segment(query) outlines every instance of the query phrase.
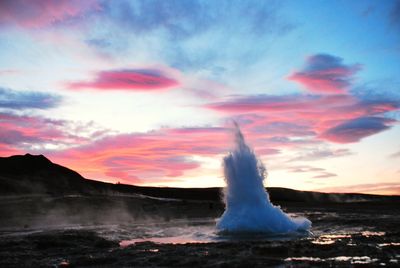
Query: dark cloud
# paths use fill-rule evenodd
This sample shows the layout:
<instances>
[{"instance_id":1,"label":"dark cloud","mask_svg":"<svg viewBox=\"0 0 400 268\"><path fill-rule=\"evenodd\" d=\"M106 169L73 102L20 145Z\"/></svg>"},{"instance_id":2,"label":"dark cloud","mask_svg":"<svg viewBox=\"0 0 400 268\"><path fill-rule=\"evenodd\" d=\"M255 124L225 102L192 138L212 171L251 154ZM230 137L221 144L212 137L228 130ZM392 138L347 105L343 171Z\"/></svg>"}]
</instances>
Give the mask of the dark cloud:
<instances>
[{"instance_id":1,"label":"dark cloud","mask_svg":"<svg viewBox=\"0 0 400 268\"><path fill-rule=\"evenodd\" d=\"M18 91L6 88L0 88L0 108L13 109L17 110L30 109L47 109L56 107L60 104L62 99L61 96L53 94L43 92L29 91Z\"/></svg>"},{"instance_id":2,"label":"dark cloud","mask_svg":"<svg viewBox=\"0 0 400 268\"><path fill-rule=\"evenodd\" d=\"M346 143L357 142L361 139L368 136L381 132L390 128L389 124L393 122L393 120L385 118L377 117L362 117L356 119L350 120L340 124L322 133L321 137L328 140L335 142L342 143Z\"/></svg>"},{"instance_id":3,"label":"dark cloud","mask_svg":"<svg viewBox=\"0 0 400 268\"><path fill-rule=\"evenodd\" d=\"M342 93L350 87L354 74L362 68L360 64L352 65L345 65L342 58L326 54L317 54L309 57L304 68L300 71L296 72L289 76L289 79L297 82L301 84L310 91L322 93Z\"/></svg>"}]
</instances>

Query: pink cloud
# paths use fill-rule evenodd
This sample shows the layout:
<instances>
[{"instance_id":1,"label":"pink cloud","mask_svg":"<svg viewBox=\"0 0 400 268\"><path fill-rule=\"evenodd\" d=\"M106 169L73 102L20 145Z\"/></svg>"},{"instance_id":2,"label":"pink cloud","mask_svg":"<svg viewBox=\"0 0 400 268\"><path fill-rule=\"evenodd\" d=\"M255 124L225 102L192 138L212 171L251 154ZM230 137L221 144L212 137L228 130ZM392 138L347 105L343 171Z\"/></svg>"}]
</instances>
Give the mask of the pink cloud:
<instances>
[{"instance_id":1,"label":"pink cloud","mask_svg":"<svg viewBox=\"0 0 400 268\"><path fill-rule=\"evenodd\" d=\"M312 92L337 94L344 93L350 86L353 79L353 75L361 69L361 65L344 65L341 58L340 58L325 54L317 54L308 58L306 65L303 70L294 73L289 76L288 79L299 83Z\"/></svg>"},{"instance_id":2,"label":"pink cloud","mask_svg":"<svg viewBox=\"0 0 400 268\"><path fill-rule=\"evenodd\" d=\"M83 146L71 148L66 150L49 152L47 154L55 161L72 168L80 172L87 178L123 181L127 183L141 183L143 179L154 182L158 181L162 182L169 178L182 176L186 171L198 168L201 164L192 158L194 155L213 156L220 153L225 152L228 147L227 133L222 131L218 128L210 128L164 129L156 132L144 133L122 134L107 137Z\"/></svg>"},{"instance_id":3,"label":"pink cloud","mask_svg":"<svg viewBox=\"0 0 400 268\"><path fill-rule=\"evenodd\" d=\"M49 119L38 116L28 116L2 112L4 113L0 113L0 145L6 146L18 151L24 151L35 152L35 150L43 149L45 145L58 146L67 146L84 144L93 140L93 137L100 137L106 133L105 131L96 127L91 124L81 124L64 120L57 120ZM7 155L7 151L3 150L3 154Z\"/></svg>"},{"instance_id":4,"label":"pink cloud","mask_svg":"<svg viewBox=\"0 0 400 268\"><path fill-rule=\"evenodd\" d=\"M15 148L12 146L5 144L1 144L0 142L0 156L7 156L19 154L23 154L24 152Z\"/></svg>"},{"instance_id":5,"label":"pink cloud","mask_svg":"<svg viewBox=\"0 0 400 268\"><path fill-rule=\"evenodd\" d=\"M347 107L356 104L356 100L352 97L348 95L285 95L281 96L263 95L256 95L254 96L239 96L222 101L206 105L207 108L225 113L232 113L236 114L243 113L266 112L272 112L276 113L281 112L305 112L310 111L312 112L324 109L327 107L343 106Z\"/></svg>"},{"instance_id":6,"label":"pink cloud","mask_svg":"<svg viewBox=\"0 0 400 268\"><path fill-rule=\"evenodd\" d=\"M231 136L227 127L192 127L190 128L167 128L147 133L138 133L111 135L88 144L64 150L47 152L45 153L54 161L78 171L88 178L135 184L150 183L164 183L174 178L185 176L186 172L194 170L201 167L201 163L192 156L215 157L228 151L232 144ZM298 142L279 139L271 139L265 143L255 136L248 142L256 145L257 152L266 155L275 155L280 153L279 148L287 146L297 146Z\"/></svg>"},{"instance_id":7,"label":"pink cloud","mask_svg":"<svg viewBox=\"0 0 400 268\"><path fill-rule=\"evenodd\" d=\"M66 145L70 148L56 150L36 149L32 152L45 154L53 161L71 168L88 178L114 182L120 182L133 184L160 183L165 183L179 177L184 177L187 172L200 168L202 163L192 156L218 157L228 151L232 144L232 138L227 127L201 127L179 128L166 128L146 133L138 133L111 135L105 136L96 140L91 137L83 137L72 134L69 127L63 128L70 123L60 120L55 121L38 117L1 114L0 121L0 150L3 154L16 153L22 149L25 153L30 146L36 146L45 143ZM289 133L282 132L282 127L291 133L297 126L289 124L275 126L273 123L269 132L256 131L253 125L244 125L243 131L251 144L259 155L279 155L282 149L292 149L320 142L318 140L306 138L292 140ZM249 117L247 123L251 123L253 118ZM81 126L75 129L82 130Z\"/></svg>"},{"instance_id":8,"label":"pink cloud","mask_svg":"<svg viewBox=\"0 0 400 268\"><path fill-rule=\"evenodd\" d=\"M250 131L252 136L259 135L265 137L277 136L292 137L305 137L321 139L339 143L357 142L364 137L375 134L390 127L389 121L381 121L381 125L377 127L377 121L361 118L380 117L387 112L398 110L400 106L400 102L395 100L382 99L372 100L361 100L353 96L344 94L337 94L335 95L296 95L274 96L267 95L245 96L239 96L222 101L206 105L205 107L212 110L238 118L244 127ZM355 122L362 122L366 125L361 130Z\"/></svg>"},{"instance_id":9,"label":"pink cloud","mask_svg":"<svg viewBox=\"0 0 400 268\"><path fill-rule=\"evenodd\" d=\"M175 79L165 76L161 71L148 69L127 69L125 70L120 70L102 71L97 73L94 80L86 82L74 82L69 84L68 87L72 89L86 89L86 88L102 90L135 90L133 91L142 90L159 90L180 85Z\"/></svg>"},{"instance_id":10,"label":"pink cloud","mask_svg":"<svg viewBox=\"0 0 400 268\"><path fill-rule=\"evenodd\" d=\"M2 0L0 3L0 25L16 25L27 28L36 28L48 26L55 23L61 22L68 19L75 18L82 15L91 10L97 10L100 8L97 0L87 0L83 1L77 0L37 0L33 1L27 0Z\"/></svg>"},{"instance_id":11,"label":"pink cloud","mask_svg":"<svg viewBox=\"0 0 400 268\"><path fill-rule=\"evenodd\" d=\"M18 115L1 113L0 116L0 142L4 144L15 144L13 145L24 143L40 143L45 141L49 142L56 139L60 139L63 134L62 132L57 130L52 122L39 117L23 116Z\"/></svg>"}]
</instances>

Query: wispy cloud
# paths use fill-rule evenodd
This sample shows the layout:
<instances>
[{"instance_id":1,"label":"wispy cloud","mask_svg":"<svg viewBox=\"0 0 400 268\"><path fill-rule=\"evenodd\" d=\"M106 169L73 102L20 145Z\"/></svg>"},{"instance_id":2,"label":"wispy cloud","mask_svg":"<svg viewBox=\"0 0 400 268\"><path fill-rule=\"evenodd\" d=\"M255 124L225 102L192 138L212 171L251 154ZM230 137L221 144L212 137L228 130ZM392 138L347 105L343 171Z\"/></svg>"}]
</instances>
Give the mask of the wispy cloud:
<instances>
[{"instance_id":1,"label":"wispy cloud","mask_svg":"<svg viewBox=\"0 0 400 268\"><path fill-rule=\"evenodd\" d=\"M325 171L325 169L316 167L314 167L307 165L301 165L299 166L292 166L288 168L289 171L293 173L303 173L316 172L320 172Z\"/></svg>"},{"instance_id":2,"label":"wispy cloud","mask_svg":"<svg viewBox=\"0 0 400 268\"><path fill-rule=\"evenodd\" d=\"M400 195L400 183L396 182L383 182L381 183L377 183L361 184L341 186L331 187L326 187L318 189L316 190L326 192L351 193L360 193L379 194L396 195Z\"/></svg>"},{"instance_id":3,"label":"wispy cloud","mask_svg":"<svg viewBox=\"0 0 400 268\"><path fill-rule=\"evenodd\" d=\"M395 158L399 158L400 156L400 151L396 152L390 155L390 157Z\"/></svg>"},{"instance_id":4,"label":"wispy cloud","mask_svg":"<svg viewBox=\"0 0 400 268\"><path fill-rule=\"evenodd\" d=\"M3 69L1 70L0 71L0 75L12 75L17 74L21 71L14 69Z\"/></svg>"},{"instance_id":5,"label":"wispy cloud","mask_svg":"<svg viewBox=\"0 0 400 268\"><path fill-rule=\"evenodd\" d=\"M312 177L317 179L321 178L325 178L336 177L337 175L337 174L329 172L323 172L323 173Z\"/></svg>"},{"instance_id":6,"label":"wispy cloud","mask_svg":"<svg viewBox=\"0 0 400 268\"><path fill-rule=\"evenodd\" d=\"M305 117L315 117L316 113L324 111L330 112L330 116L335 113L338 116L344 116L349 113L358 114L363 111L363 105L356 99L348 95L310 95L292 94L290 95L261 95L239 96L230 97L223 101L207 104L206 108L226 113L252 113L256 112L265 113L290 112L298 112ZM324 114L319 115L324 117ZM345 117L352 116L351 114Z\"/></svg>"},{"instance_id":7,"label":"wispy cloud","mask_svg":"<svg viewBox=\"0 0 400 268\"><path fill-rule=\"evenodd\" d=\"M33 152L47 150L45 149L63 148L72 146L76 146L90 142L105 135L108 131L97 126L90 122L85 124L64 120L57 120L45 118L40 116L28 115L21 115L13 113L0 112L0 145L6 146L18 150ZM7 151L0 151L0 154L7 155Z\"/></svg>"},{"instance_id":8,"label":"wispy cloud","mask_svg":"<svg viewBox=\"0 0 400 268\"><path fill-rule=\"evenodd\" d=\"M298 166L291 166L287 168L288 171L292 173L312 173L317 174L312 176L313 179L326 178L328 178L337 176L337 174L330 172L326 171L326 169L322 168L315 167L307 165L300 165Z\"/></svg>"},{"instance_id":9,"label":"wispy cloud","mask_svg":"<svg viewBox=\"0 0 400 268\"><path fill-rule=\"evenodd\" d=\"M147 52L143 47L153 48L147 57L161 61L172 67L190 72L201 72L213 77L220 77L233 68L246 70L251 65L262 59L258 56L272 44L276 36L284 36L293 30L294 26L280 12L282 4L278 1L229 1L225 0L215 1L203 1L199 0L187 1L172 0L168 1L157 0L139 1L119 0L121 1L104 1L101 6L102 11L95 19L105 27L87 33L87 42L97 50L115 57L120 57L138 50ZM135 58L143 56L135 54Z\"/></svg>"},{"instance_id":10,"label":"wispy cloud","mask_svg":"<svg viewBox=\"0 0 400 268\"><path fill-rule=\"evenodd\" d=\"M31 91L18 91L6 88L0 88L0 108L13 109L17 110L32 109L47 109L57 107L61 103L62 97L58 95L43 92Z\"/></svg>"},{"instance_id":11,"label":"wispy cloud","mask_svg":"<svg viewBox=\"0 0 400 268\"><path fill-rule=\"evenodd\" d=\"M246 31L250 34L256 34L261 35L274 30L281 31L280 17L276 14L278 5L273 1L266 3L252 0L244 2L235 0L231 1L222 0L220 1L206 1L194 0L189 2L177 0L165 1L160 0L138 1L121 0L116 3L106 2L102 3L102 8L106 17L110 18L126 30L138 34L145 34L157 31L161 31L166 32L169 38L174 38L174 40L182 40L192 36L201 34L210 29L222 24L240 25L242 27L234 29L237 31Z\"/></svg>"},{"instance_id":12,"label":"wispy cloud","mask_svg":"<svg viewBox=\"0 0 400 268\"><path fill-rule=\"evenodd\" d=\"M289 160L289 162L300 161L312 161L330 158L342 157L345 156L352 155L351 151L347 149L336 149L332 150L328 149L314 149L310 151L306 151L293 158Z\"/></svg>"},{"instance_id":13,"label":"wispy cloud","mask_svg":"<svg viewBox=\"0 0 400 268\"><path fill-rule=\"evenodd\" d=\"M99 9L98 0L87 0L83 1L75 0L37 0L33 1L25 0L2 0L0 3L0 26L16 25L27 28L38 28L47 26L80 16L93 9Z\"/></svg>"}]
</instances>

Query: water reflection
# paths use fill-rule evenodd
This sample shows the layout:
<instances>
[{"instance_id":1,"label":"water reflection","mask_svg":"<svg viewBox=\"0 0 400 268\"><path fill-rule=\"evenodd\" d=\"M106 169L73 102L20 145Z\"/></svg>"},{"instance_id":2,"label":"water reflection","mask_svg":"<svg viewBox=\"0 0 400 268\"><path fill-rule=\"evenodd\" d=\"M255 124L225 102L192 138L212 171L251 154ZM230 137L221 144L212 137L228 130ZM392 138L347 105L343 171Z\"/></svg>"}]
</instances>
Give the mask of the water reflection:
<instances>
[{"instance_id":1,"label":"water reflection","mask_svg":"<svg viewBox=\"0 0 400 268\"><path fill-rule=\"evenodd\" d=\"M351 235L349 234L324 234L326 235L321 235L316 238L315 240L311 241L311 243L316 244L323 245L327 245L336 243L337 240L340 240L346 238L351 238Z\"/></svg>"},{"instance_id":2,"label":"water reflection","mask_svg":"<svg viewBox=\"0 0 400 268\"><path fill-rule=\"evenodd\" d=\"M133 244L143 242L149 242L165 244L165 243L174 244L199 243L205 243L229 241L260 241L262 240L277 241L296 239L310 236L311 232L296 232L281 234L251 233L236 233L234 234L218 232L215 227L215 219L201 219L203 220L179 221L171 221L167 223L157 223L142 225L137 225L132 228L130 237L125 235L119 239L121 247L126 247Z\"/></svg>"},{"instance_id":3,"label":"water reflection","mask_svg":"<svg viewBox=\"0 0 400 268\"><path fill-rule=\"evenodd\" d=\"M331 230L325 231L320 228L316 228L315 234L308 232L296 232L288 234L276 234L272 235L263 233L255 233L251 234L247 233L238 234L220 233L215 229L215 219L206 218L208 219L184 220L165 222L156 222L126 226L123 228L118 225L113 233L109 230L102 233L103 236L119 241L121 247L126 247L138 243L147 242L147 241L159 244L175 244L198 243L228 242L253 241L281 241L299 239L309 239L312 244L319 245L333 245L341 241L350 246L357 246L356 242L352 239L356 236L363 237L385 236L386 232L375 231L357 230L353 228L343 229L339 232L335 230ZM399 243L382 243L376 246L382 247L389 246L397 246ZM353 260L357 262L362 260Z\"/></svg>"},{"instance_id":4,"label":"water reflection","mask_svg":"<svg viewBox=\"0 0 400 268\"><path fill-rule=\"evenodd\" d=\"M352 264L369 264L374 263L378 261L378 259L369 257L370 256L339 256L335 257L326 258L312 257L294 257L286 258L285 261L288 262L305 261L322 263L325 262L344 262Z\"/></svg>"}]
</instances>

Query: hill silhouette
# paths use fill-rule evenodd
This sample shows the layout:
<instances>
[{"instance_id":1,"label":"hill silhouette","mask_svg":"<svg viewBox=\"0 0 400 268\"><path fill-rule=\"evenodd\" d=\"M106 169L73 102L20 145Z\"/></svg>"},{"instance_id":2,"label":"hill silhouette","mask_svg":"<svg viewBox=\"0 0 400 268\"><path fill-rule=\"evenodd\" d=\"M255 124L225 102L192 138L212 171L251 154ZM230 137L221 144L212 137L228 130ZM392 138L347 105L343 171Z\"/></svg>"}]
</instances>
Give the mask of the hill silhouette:
<instances>
[{"instance_id":1,"label":"hill silhouette","mask_svg":"<svg viewBox=\"0 0 400 268\"><path fill-rule=\"evenodd\" d=\"M149 187L120 184L113 184L87 179L75 171L52 162L43 155L36 155L26 154L24 155L16 155L8 157L0 157L0 195L4 196L17 195L49 195L54 196L77 195L89 196L94 195L122 195L137 194L154 197L176 199L199 200L206 200L217 201L221 199L221 188L216 187L212 188L180 188L158 187ZM301 191L284 188L273 188L267 188L270 195L271 200L276 201L303 202L341 202L372 201L383 200L381 201L400 200L399 196L385 196L362 194L333 194L305 191Z\"/></svg>"}]
</instances>

